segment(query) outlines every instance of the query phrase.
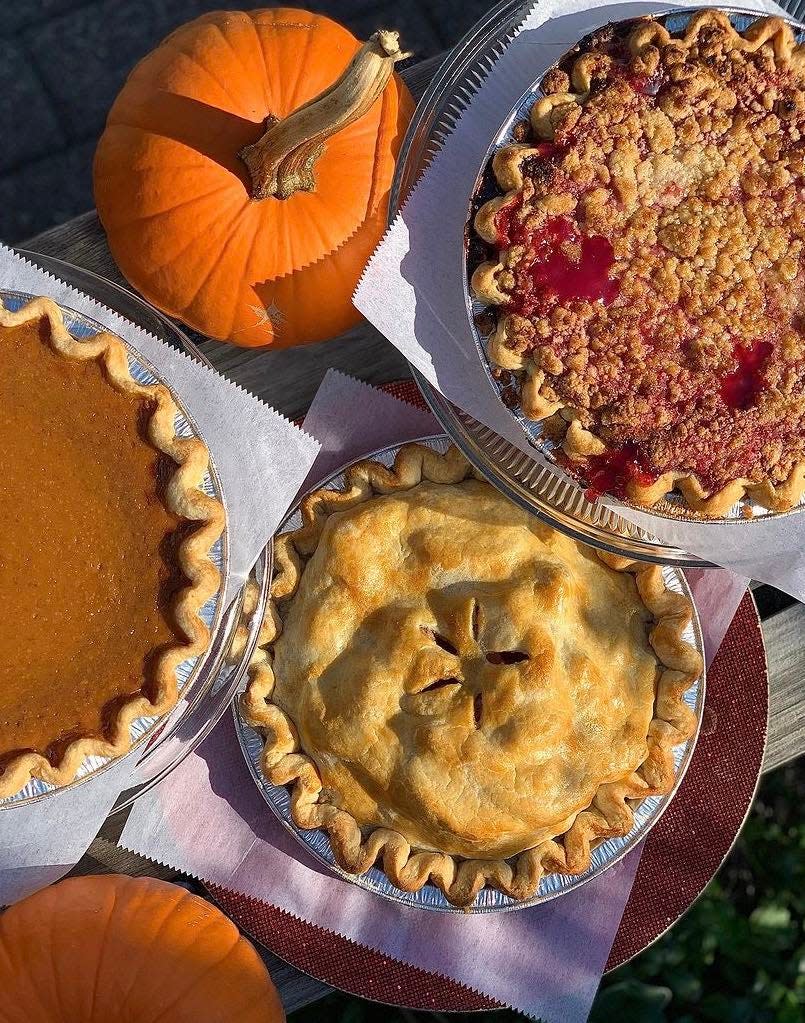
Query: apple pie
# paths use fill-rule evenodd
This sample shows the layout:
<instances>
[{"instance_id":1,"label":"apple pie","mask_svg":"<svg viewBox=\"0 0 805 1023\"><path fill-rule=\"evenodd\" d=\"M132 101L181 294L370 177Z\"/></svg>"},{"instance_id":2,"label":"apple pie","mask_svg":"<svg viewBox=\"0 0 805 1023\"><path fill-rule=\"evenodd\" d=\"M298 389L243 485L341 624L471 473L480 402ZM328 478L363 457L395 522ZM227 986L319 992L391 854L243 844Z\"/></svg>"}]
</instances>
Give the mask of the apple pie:
<instances>
[{"instance_id":1,"label":"apple pie","mask_svg":"<svg viewBox=\"0 0 805 1023\"><path fill-rule=\"evenodd\" d=\"M635 802L673 787L675 747L693 734L696 719L683 696L702 671L700 654L682 636L693 615L689 599L666 588L661 568L602 558L519 509L474 473L455 448L443 454L417 444L402 446L391 469L371 460L348 469L344 489L314 491L302 503L302 526L277 538L266 644L253 664L241 713L264 737L262 768L270 783L292 787L292 818L300 829L326 828L336 861L347 871L361 874L379 861L393 885L410 892L432 882L455 906L468 906L486 884L519 901L534 895L545 872L581 873L589 867L591 843L630 832Z\"/></svg>"}]
</instances>

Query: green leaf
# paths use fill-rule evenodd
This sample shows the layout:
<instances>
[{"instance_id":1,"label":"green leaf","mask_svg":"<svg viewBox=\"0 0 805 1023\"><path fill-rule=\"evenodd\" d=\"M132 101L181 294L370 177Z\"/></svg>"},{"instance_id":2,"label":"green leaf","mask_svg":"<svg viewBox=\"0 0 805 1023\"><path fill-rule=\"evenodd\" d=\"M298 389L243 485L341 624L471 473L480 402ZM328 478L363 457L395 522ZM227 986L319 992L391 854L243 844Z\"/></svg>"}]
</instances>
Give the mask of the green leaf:
<instances>
[{"instance_id":1,"label":"green leaf","mask_svg":"<svg viewBox=\"0 0 805 1023\"><path fill-rule=\"evenodd\" d=\"M791 913L785 906L767 904L759 906L751 913L749 920L754 926L766 929L787 929L791 921Z\"/></svg>"},{"instance_id":2,"label":"green leaf","mask_svg":"<svg viewBox=\"0 0 805 1023\"><path fill-rule=\"evenodd\" d=\"M631 1023L663 1023L666 1019L664 1009L671 1003L672 993L668 988L644 984L636 980L627 980L615 984L600 993L594 1004L588 1023L607 1023L615 1019L627 1020Z\"/></svg>"}]
</instances>

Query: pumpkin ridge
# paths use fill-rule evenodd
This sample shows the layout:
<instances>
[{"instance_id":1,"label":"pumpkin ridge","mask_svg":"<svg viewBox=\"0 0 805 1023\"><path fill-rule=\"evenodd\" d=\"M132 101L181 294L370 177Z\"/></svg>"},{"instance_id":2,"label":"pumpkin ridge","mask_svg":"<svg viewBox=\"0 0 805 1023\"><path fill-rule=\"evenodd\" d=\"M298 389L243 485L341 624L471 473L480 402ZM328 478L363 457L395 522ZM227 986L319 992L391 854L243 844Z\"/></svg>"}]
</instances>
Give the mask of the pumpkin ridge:
<instances>
[{"instance_id":1,"label":"pumpkin ridge","mask_svg":"<svg viewBox=\"0 0 805 1023\"><path fill-rule=\"evenodd\" d=\"M185 303L185 309L189 309L196 300L209 279L218 267L218 259L212 261L208 270L206 271L189 298ZM229 249L235 239L237 230L235 227L224 243L218 255L223 256ZM247 207L244 207L236 216L236 221L240 220Z\"/></svg>"},{"instance_id":2,"label":"pumpkin ridge","mask_svg":"<svg viewBox=\"0 0 805 1023\"><path fill-rule=\"evenodd\" d=\"M247 258L243 261L242 268L242 273L245 274L248 270L249 262L251 258L255 245L260 237L261 224L253 218L247 218L245 223L246 233L249 237ZM242 228L244 215L250 212L250 204L248 201L237 214L231 223L232 227L229 239L226 244L227 246L239 236Z\"/></svg>"},{"instance_id":3,"label":"pumpkin ridge","mask_svg":"<svg viewBox=\"0 0 805 1023\"><path fill-rule=\"evenodd\" d=\"M42 1019L46 1018L46 1011L54 1009L53 1000L49 999L47 1005L45 1001L45 996L40 987L34 984L33 979L27 978L26 989L22 994L36 1000L35 1008L39 1009ZM24 963L25 951L25 946L23 942L24 935L20 934L18 944L21 959ZM58 1010L62 1018L66 1018L64 1011L64 1006L59 995L56 1001ZM11 966L13 975L20 971L14 969L16 960L6 954L6 960ZM54 989L56 986L55 964L51 964L52 968L51 979ZM39 953L49 953L50 945L45 949L37 949ZM3 1015L1 1020L5 1021L8 1017Z\"/></svg>"},{"instance_id":4,"label":"pumpkin ridge","mask_svg":"<svg viewBox=\"0 0 805 1023\"><path fill-rule=\"evenodd\" d=\"M181 888L181 893L177 899L174 895L170 903L164 906L164 915L151 935L151 942L156 945L156 940L160 937L165 929L171 923L171 916L189 893ZM141 979L141 975L143 968L146 964L140 963L135 971L128 989L126 993L126 1000L130 997L132 991L134 991ZM146 892L144 892L141 902L145 901ZM111 875L121 877L125 875ZM168 882L162 882L168 884Z\"/></svg>"},{"instance_id":5,"label":"pumpkin ridge","mask_svg":"<svg viewBox=\"0 0 805 1023\"><path fill-rule=\"evenodd\" d=\"M239 185L242 190L244 200L250 202L247 178L242 169L234 160L229 164L213 150L208 151L203 148L203 144L185 125L183 130L173 125L161 127L147 121L144 117L140 123L130 120L114 122L108 130L115 131L121 129L167 145L172 144L197 157L200 162L193 164L189 163L181 168L181 172L196 171L207 171L221 176L217 187L234 189ZM124 179L131 179L132 173L141 174L145 171L156 169L160 164L139 163L134 167L123 168L115 172ZM246 119L230 113L225 113L226 119L251 124ZM185 97L174 94L165 94L170 99L192 102ZM178 207L182 200L172 203L171 209ZM255 124L255 129L259 130L259 126Z\"/></svg>"},{"instance_id":6,"label":"pumpkin ridge","mask_svg":"<svg viewBox=\"0 0 805 1023\"><path fill-rule=\"evenodd\" d=\"M284 273L255 280L248 280L251 287L268 284L291 277L296 273L301 273L314 267L337 255L349 244L362 229L374 214L367 212L363 219L350 234L333 249L312 260Z\"/></svg>"},{"instance_id":7,"label":"pumpkin ridge","mask_svg":"<svg viewBox=\"0 0 805 1023\"><path fill-rule=\"evenodd\" d=\"M220 37L231 54L234 60L244 75L248 75L249 70L240 54L235 49L232 45L218 22L213 22L215 30ZM247 14L246 19L250 24L254 24L253 20ZM238 105L240 108L241 104L239 101Z\"/></svg>"},{"instance_id":8,"label":"pumpkin ridge","mask_svg":"<svg viewBox=\"0 0 805 1023\"><path fill-rule=\"evenodd\" d=\"M258 287L262 285L269 285L292 278L295 273L300 273L312 269L341 254L342 250L350 244L372 218L375 214L366 215L364 220L352 234L330 252L296 270L291 270L277 276L248 281L251 287Z\"/></svg>"},{"instance_id":9,"label":"pumpkin ridge","mask_svg":"<svg viewBox=\"0 0 805 1023\"><path fill-rule=\"evenodd\" d=\"M66 1018L65 1013L65 1004L62 999L62 993L58 981L58 974L56 970L56 959L53 950L53 936L51 932L48 936L49 947L48 950L49 953L47 957L50 962L52 983L57 993L57 1002L59 1011L62 1016ZM1 922L3 917L0 917Z\"/></svg>"},{"instance_id":10,"label":"pumpkin ridge","mask_svg":"<svg viewBox=\"0 0 805 1023\"><path fill-rule=\"evenodd\" d=\"M112 917L114 916L117 906L117 891L113 886L111 894L112 901L110 909L106 917L100 941L100 953L96 962L95 975L92 992L90 1000L90 1009L91 1015L94 1015L98 1001L98 986L103 964L107 938Z\"/></svg>"},{"instance_id":11,"label":"pumpkin ridge","mask_svg":"<svg viewBox=\"0 0 805 1023\"><path fill-rule=\"evenodd\" d=\"M154 1017L149 1023L158 1023L162 1020L171 1021L171 1016L166 1014L171 1013L177 1004L186 997L199 980L196 975L181 991L177 993L173 1000L160 1010L159 1015ZM232 936L232 942L225 952L213 961L203 963L205 973L211 969L219 966L228 959L237 947L240 935L236 927L232 925L235 932ZM210 918L206 923L203 930L207 930L212 926L220 925L214 918ZM202 934L202 930L198 930L196 934ZM181 903L177 902L177 907Z\"/></svg>"},{"instance_id":12,"label":"pumpkin ridge","mask_svg":"<svg viewBox=\"0 0 805 1023\"><path fill-rule=\"evenodd\" d=\"M52 950L52 935L48 934L44 937L48 945L40 950L44 957L48 961L50 973L50 980L52 987L57 993L55 1001L60 1017L66 1018L64 1014L64 1005L61 999L61 992L58 985L58 978ZM18 972L18 968L24 961L24 953L23 934L19 933L11 936L18 938L11 946L15 952L19 948L19 958L20 962L17 966L16 957L7 957L12 967L12 975ZM48 997L49 1007L45 1002L41 989L34 984L33 979L29 978L28 990L32 996L36 998L44 1016L45 1010L54 1009L53 1000Z\"/></svg>"},{"instance_id":13,"label":"pumpkin ridge","mask_svg":"<svg viewBox=\"0 0 805 1023\"><path fill-rule=\"evenodd\" d=\"M185 58L198 70L202 72L209 80L215 84L233 105L236 109L240 109L241 104L229 91L212 72L199 61L198 58L179 47L174 48L176 54ZM178 93L167 93L170 95L183 95Z\"/></svg>"},{"instance_id":14,"label":"pumpkin ridge","mask_svg":"<svg viewBox=\"0 0 805 1023\"><path fill-rule=\"evenodd\" d=\"M174 44L176 39L188 34L192 34L192 27L212 22L223 12L213 10L200 15L193 21L187 22L178 26L169 32L161 41L160 45ZM147 59L147 55L135 66L134 71ZM231 14L238 13L233 11Z\"/></svg>"},{"instance_id":15,"label":"pumpkin ridge","mask_svg":"<svg viewBox=\"0 0 805 1023\"><path fill-rule=\"evenodd\" d=\"M160 264L152 264L151 270L146 275L150 280L170 265L179 262L185 253L192 248L204 237L210 237L212 226L222 219L218 218L212 225L205 223L182 247L178 252L172 255ZM244 202L232 215L238 218L248 207L248 202ZM223 231L219 226L217 231L211 235L214 239ZM142 219L138 219L134 224L141 223ZM149 217L144 219L154 219Z\"/></svg>"},{"instance_id":16,"label":"pumpkin ridge","mask_svg":"<svg viewBox=\"0 0 805 1023\"><path fill-rule=\"evenodd\" d=\"M197 202L208 199L220 192L230 191L230 187L227 182L208 192L203 193L189 198L178 203L173 203L165 209L157 210L151 213L137 215L132 218L114 220L115 226L125 228L138 223L145 223L158 217L163 217L174 210L179 209Z\"/></svg>"},{"instance_id":17,"label":"pumpkin ridge","mask_svg":"<svg viewBox=\"0 0 805 1023\"><path fill-rule=\"evenodd\" d=\"M252 238L249 244L248 256L245 265L244 274L249 273L252 258L257 241L259 230L259 226L256 222L252 234ZM232 315L230 317L228 334L232 335L235 325L235 314L236 310L233 309ZM253 289L255 285L249 280L249 287ZM273 324L272 326L272 335L273 333Z\"/></svg>"},{"instance_id":18,"label":"pumpkin ridge","mask_svg":"<svg viewBox=\"0 0 805 1023\"><path fill-rule=\"evenodd\" d=\"M162 923L155 933L159 934L162 927L168 923L172 914L181 903L187 893L183 888L177 892L170 891L172 901L168 906L168 892L166 895L165 916ZM124 996L121 1000L122 1005L126 1005L140 978L141 969L135 971L129 979L129 985ZM138 886L136 879L121 874L109 875L114 878L127 878L124 883L127 893ZM140 906L145 902L147 893L143 891L137 891ZM160 881L161 885L170 885L169 881Z\"/></svg>"},{"instance_id":19,"label":"pumpkin ridge","mask_svg":"<svg viewBox=\"0 0 805 1023\"><path fill-rule=\"evenodd\" d=\"M265 50L262 43L262 39L256 22L254 18L249 18L249 23L255 36L257 47L259 51L263 68L263 78L262 82L263 98L263 108L268 110L270 106L269 94L268 93L269 71Z\"/></svg>"},{"instance_id":20,"label":"pumpkin ridge","mask_svg":"<svg viewBox=\"0 0 805 1023\"><path fill-rule=\"evenodd\" d=\"M248 243L248 250L243 265L241 275L241 280L245 279L248 280L249 267L259 234L259 225L256 221L251 224L251 239ZM234 307L227 319L227 335L232 334L235 324L235 317L236 307ZM273 323L272 325L272 336L273 334ZM248 286L253 287L250 283ZM233 238L235 233L233 230Z\"/></svg>"},{"instance_id":21,"label":"pumpkin ridge","mask_svg":"<svg viewBox=\"0 0 805 1023\"><path fill-rule=\"evenodd\" d=\"M295 268L281 274L253 280L249 279L249 284L253 286L264 284L290 276L295 272L302 272L332 257L353 240L374 213L366 209L360 220L349 234L344 237L336 246L326 251L322 251L321 255L306 262L295 264ZM308 223L308 234L315 233L315 237L324 245L324 237L318 230L319 219L315 217L310 217ZM293 249L293 237L287 233L290 227L284 220L282 226L285 232L284 243L289 249ZM255 239L259 236L260 224L255 224ZM304 195L296 197L304 200ZM248 201L245 206L248 210Z\"/></svg>"},{"instance_id":22,"label":"pumpkin ridge","mask_svg":"<svg viewBox=\"0 0 805 1023\"><path fill-rule=\"evenodd\" d=\"M330 257L347 243L352 240L365 222L366 218L366 212L350 233L341 242L328 252L324 253L317 259L312 259L307 262L300 265L298 270L304 270ZM320 232L318 235L323 245L324 241L324 237ZM276 279L276 277L268 279Z\"/></svg>"},{"instance_id":23,"label":"pumpkin ridge","mask_svg":"<svg viewBox=\"0 0 805 1023\"><path fill-rule=\"evenodd\" d=\"M307 64L317 31L317 27L316 23L311 23L304 34L304 47L299 61L297 65L297 72L291 93L294 97L298 97L303 71Z\"/></svg>"},{"instance_id":24,"label":"pumpkin ridge","mask_svg":"<svg viewBox=\"0 0 805 1023\"><path fill-rule=\"evenodd\" d=\"M304 9L289 7L279 7L256 12L256 14L266 13L270 15L269 20L259 21L252 19L254 24L266 30L266 42L278 40L280 29L294 29L303 30L303 34L296 37L304 40L304 49L296 61L297 71L292 88L284 88L283 91L298 101L300 82L310 54L310 50L319 32L319 26L325 24L328 30L343 34L356 49L360 44L351 31L324 14L313 15ZM279 111L270 110L271 104L267 102L266 108L270 114L279 117L288 116L294 109ZM271 78L264 46L262 50L266 72L266 82Z\"/></svg>"}]
</instances>

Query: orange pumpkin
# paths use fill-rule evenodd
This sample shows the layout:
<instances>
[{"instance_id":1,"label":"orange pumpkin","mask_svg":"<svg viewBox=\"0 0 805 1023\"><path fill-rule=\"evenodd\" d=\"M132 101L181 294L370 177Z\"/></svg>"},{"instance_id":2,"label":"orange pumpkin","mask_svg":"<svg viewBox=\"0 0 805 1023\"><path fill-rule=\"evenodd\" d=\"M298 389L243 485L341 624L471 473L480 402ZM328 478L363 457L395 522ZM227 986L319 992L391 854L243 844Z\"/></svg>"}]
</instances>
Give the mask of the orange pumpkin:
<instances>
[{"instance_id":1,"label":"orange pumpkin","mask_svg":"<svg viewBox=\"0 0 805 1023\"><path fill-rule=\"evenodd\" d=\"M109 875L68 879L35 894L6 910L0 917L0 1023L165 1023L281 1023L285 1018L279 998L264 965L252 946L219 910L175 885L153 879Z\"/></svg>"},{"instance_id":2,"label":"orange pumpkin","mask_svg":"<svg viewBox=\"0 0 805 1023\"><path fill-rule=\"evenodd\" d=\"M395 33L379 33L363 46L345 29L326 17L299 10L283 9L210 13L178 29L134 69L112 108L94 160L95 201L113 255L125 276L153 304L209 336L241 345L283 347L333 336L360 319L350 300L369 254L383 233L396 156L414 104L392 67L402 56Z\"/></svg>"}]
</instances>

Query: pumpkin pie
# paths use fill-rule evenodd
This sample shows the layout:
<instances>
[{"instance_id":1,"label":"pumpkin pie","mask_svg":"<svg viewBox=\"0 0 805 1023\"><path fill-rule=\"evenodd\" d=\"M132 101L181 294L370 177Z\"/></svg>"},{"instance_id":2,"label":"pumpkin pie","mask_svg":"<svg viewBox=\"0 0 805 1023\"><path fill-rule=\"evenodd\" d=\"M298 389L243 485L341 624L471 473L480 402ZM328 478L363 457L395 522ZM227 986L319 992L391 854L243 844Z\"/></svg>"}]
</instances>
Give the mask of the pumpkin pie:
<instances>
[{"instance_id":1,"label":"pumpkin pie","mask_svg":"<svg viewBox=\"0 0 805 1023\"><path fill-rule=\"evenodd\" d=\"M497 194L478 209L473 226L486 244L486 256L471 278L474 293L497 312L487 351L498 374L514 374L524 416L544 423L547 435L562 443L564 465L587 485L591 497L605 492L650 508L676 488L694 513L718 517L746 497L775 512L792 508L805 492L805 179L805 49L780 17L760 18L740 34L723 11L697 11L677 36L653 17L607 26L585 41L546 77L527 124L518 125L518 141L499 150L491 163Z\"/></svg>"},{"instance_id":2,"label":"pumpkin pie","mask_svg":"<svg viewBox=\"0 0 805 1023\"><path fill-rule=\"evenodd\" d=\"M178 408L164 385L142 385L131 377L125 344L107 332L79 341L67 332L59 306L47 298L36 298L14 313L0 306L0 449L3 453L0 489L3 529L0 551L0 796L14 795L33 777L56 786L71 782L87 755L115 757L131 746L130 723L137 717L163 715L178 699L177 666L207 650L210 632L198 612L219 587L219 574L207 555L225 526L223 505L199 489L210 464L207 448L199 439L177 436L173 425Z\"/></svg>"},{"instance_id":3,"label":"pumpkin pie","mask_svg":"<svg viewBox=\"0 0 805 1023\"><path fill-rule=\"evenodd\" d=\"M682 638L693 612L689 600L665 587L661 568L601 557L516 507L474 473L456 449L440 453L414 443L401 448L392 468L368 460L349 469L343 489L315 491L302 502L302 527L277 537L267 639L240 703L243 715L264 737L262 769L272 784L292 786L292 818L300 829L326 828L336 861L347 871L362 873L379 861L393 885L410 892L432 882L456 906L468 906L486 884L519 901L534 895L545 872L581 873L589 867L591 843L630 832L635 801L670 790L674 780L673 748L693 734L696 719L683 697L703 668L699 653Z\"/></svg>"}]
</instances>

